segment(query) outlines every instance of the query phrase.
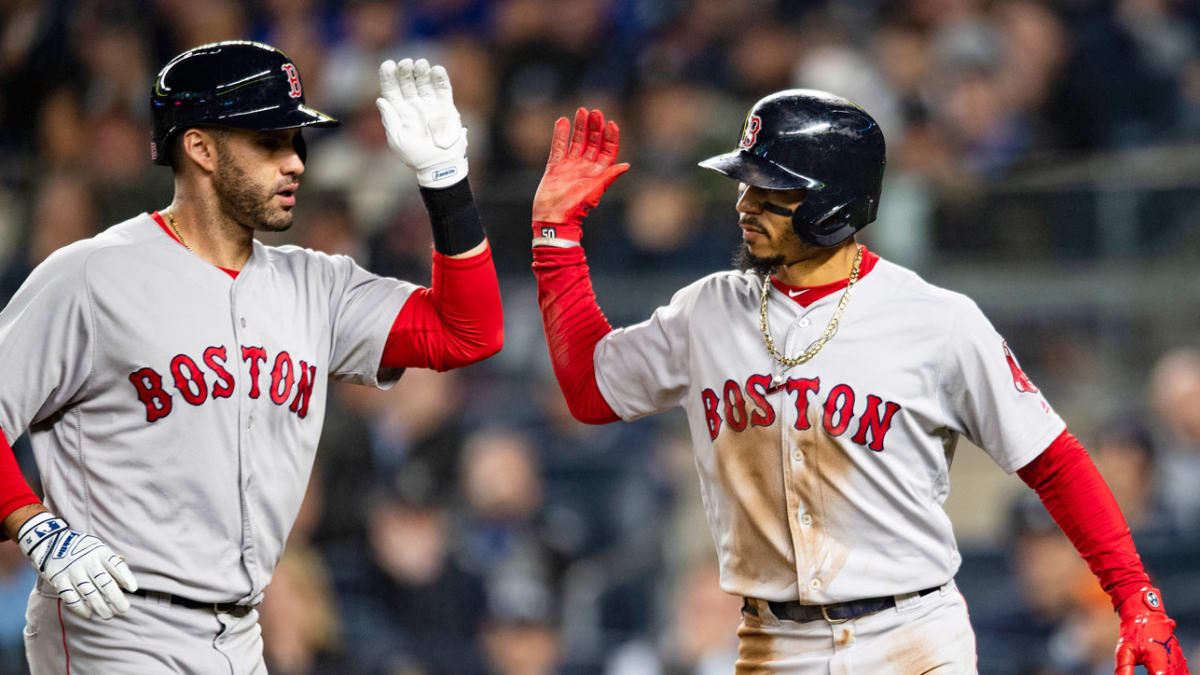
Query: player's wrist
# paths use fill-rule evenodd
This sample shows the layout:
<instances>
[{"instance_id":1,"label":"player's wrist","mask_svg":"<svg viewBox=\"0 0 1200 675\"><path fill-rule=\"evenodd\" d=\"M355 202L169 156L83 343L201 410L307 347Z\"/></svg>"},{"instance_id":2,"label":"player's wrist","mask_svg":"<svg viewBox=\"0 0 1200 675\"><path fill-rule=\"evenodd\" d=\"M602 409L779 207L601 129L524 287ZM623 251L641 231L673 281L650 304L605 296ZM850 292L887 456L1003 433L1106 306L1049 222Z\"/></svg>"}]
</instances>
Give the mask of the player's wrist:
<instances>
[{"instance_id":1,"label":"player's wrist","mask_svg":"<svg viewBox=\"0 0 1200 675\"><path fill-rule=\"evenodd\" d=\"M1147 585L1142 587L1136 592L1129 595L1117 606L1117 612L1122 622L1128 621L1140 615L1151 613L1166 614L1160 590L1154 587Z\"/></svg>"},{"instance_id":2,"label":"player's wrist","mask_svg":"<svg viewBox=\"0 0 1200 675\"><path fill-rule=\"evenodd\" d=\"M533 238L533 247L546 246L566 247L579 246L582 236L582 228L579 224L557 223L534 220L532 224Z\"/></svg>"},{"instance_id":3,"label":"player's wrist","mask_svg":"<svg viewBox=\"0 0 1200 675\"><path fill-rule=\"evenodd\" d=\"M444 188L420 187L420 193L430 217L435 250L445 256L455 256L471 251L480 245L486 237L469 182L464 178Z\"/></svg>"},{"instance_id":4,"label":"player's wrist","mask_svg":"<svg viewBox=\"0 0 1200 675\"><path fill-rule=\"evenodd\" d=\"M47 510L39 512L26 520L18 529L16 541L24 554L32 559L39 548L57 533L68 530L69 526L66 521Z\"/></svg>"}]
</instances>

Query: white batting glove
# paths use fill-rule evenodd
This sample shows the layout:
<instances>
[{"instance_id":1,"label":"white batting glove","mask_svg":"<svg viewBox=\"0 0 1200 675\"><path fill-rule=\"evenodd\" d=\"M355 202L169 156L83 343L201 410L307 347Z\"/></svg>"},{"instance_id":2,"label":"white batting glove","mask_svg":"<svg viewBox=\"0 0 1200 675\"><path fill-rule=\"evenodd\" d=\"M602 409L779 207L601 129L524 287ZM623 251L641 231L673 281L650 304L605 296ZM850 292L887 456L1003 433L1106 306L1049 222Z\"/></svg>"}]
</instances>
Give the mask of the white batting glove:
<instances>
[{"instance_id":1,"label":"white batting glove","mask_svg":"<svg viewBox=\"0 0 1200 675\"><path fill-rule=\"evenodd\" d=\"M379 70L381 95L376 101L390 146L405 164L417 172L418 184L424 187L444 188L458 182L467 175L467 134L453 101L451 84L444 68L440 65L431 67L426 59L405 59L397 63L389 59L382 63Z\"/></svg>"},{"instance_id":2,"label":"white batting glove","mask_svg":"<svg viewBox=\"0 0 1200 675\"><path fill-rule=\"evenodd\" d=\"M97 537L70 529L65 521L48 512L42 512L27 520L21 527L18 534L19 547L31 561L42 577L54 587L66 607L83 618L88 618L94 613L104 619L128 612L130 605L121 588L131 592L138 590L137 582L124 559L117 555Z\"/></svg>"}]
</instances>

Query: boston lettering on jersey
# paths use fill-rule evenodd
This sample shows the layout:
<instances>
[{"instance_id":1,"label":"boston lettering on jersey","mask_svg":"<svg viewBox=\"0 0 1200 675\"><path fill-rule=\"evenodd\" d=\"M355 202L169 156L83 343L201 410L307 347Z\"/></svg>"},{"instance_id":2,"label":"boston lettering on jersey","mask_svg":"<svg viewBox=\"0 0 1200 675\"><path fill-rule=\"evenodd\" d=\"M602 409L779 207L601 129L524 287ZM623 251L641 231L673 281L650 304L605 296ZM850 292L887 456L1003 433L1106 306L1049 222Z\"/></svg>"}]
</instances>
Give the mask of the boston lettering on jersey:
<instances>
[{"instance_id":1,"label":"boston lettering on jersey","mask_svg":"<svg viewBox=\"0 0 1200 675\"><path fill-rule=\"evenodd\" d=\"M725 382L720 395L709 387L700 392L710 437L716 439L723 423L739 433L748 426L769 426L776 421L776 411L766 396L782 388L791 396L796 410L794 427L798 430L810 429L809 406L819 400L822 392L820 378L791 378L781 385L772 388L770 375L754 374L742 385L732 379ZM865 406L858 414L858 422L851 440L876 452L884 451L884 439L900 405L869 393L865 400ZM826 433L832 436L841 436L851 428L855 418L855 404L858 399L853 388L846 384L837 384L828 390L822 405L821 423Z\"/></svg>"},{"instance_id":2,"label":"boston lettering on jersey","mask_svg":"<svg viewBox=\"0 0 1200 675\"><path fill-rule=\"evenodd\" d=\"M270 383L264 389L260 384L261 366L267 363L270 357L263 346L240 346L240 356L248 365L250 379L249 398L257 399L266 394L275 405L282 406L291 401L287 409L301 418L306 417L318 368L301 359L296 366L287 350L275 355L270 368ZM234 389L234 377L226 367L229 355L225 346L209 346L202 354L203 369L191 356L181 353L172 358L169 367L174 387L186 403L197 406L205 403L209 396L214 399L231 397ZM143 367L130 374L129 379L139 399L146 407L147 421L152 423L170 414L173 406L173 395L166 390L163 376L151 367ZM210 388L205 371L214 375Z\"/></svg>"}]
</instances>

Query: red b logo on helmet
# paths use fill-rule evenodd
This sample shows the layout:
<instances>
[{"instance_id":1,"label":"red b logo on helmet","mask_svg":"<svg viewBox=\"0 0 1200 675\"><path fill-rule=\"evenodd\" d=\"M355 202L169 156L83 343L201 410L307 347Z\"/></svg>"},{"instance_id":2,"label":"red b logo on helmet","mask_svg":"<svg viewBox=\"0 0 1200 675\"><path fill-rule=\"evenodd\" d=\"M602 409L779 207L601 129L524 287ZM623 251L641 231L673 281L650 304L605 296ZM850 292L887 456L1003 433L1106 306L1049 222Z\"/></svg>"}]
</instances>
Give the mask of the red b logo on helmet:
<instances>
[{"instance_id":1,"label":"red b logo on helmet","mask_svg":"<svg viewBox=\"0 0 1200 675\"><path fill-rule=\"evenodd\" d=\"M288 78L289 90L289 96L292 98L300 98L302 95L301 85L298 72L294 65L290 63L286 63L282 65L282 69L286 74Z\"/></svg>"},{"instance_id":2,"label":"red b logo on helmet","mask_svg":"<svg viewBox=\"0 0 1200 675\"><path fill-rule=\"evenodd\" d=\"M739 145L741 148L748 149L754 145L758 133L761 127L761 119L756 115L751 115L748 119Z\"/></svg>"},{"instance_id":3,"label":"red b logo on helmet","mask_svg":"<svg viewBox=\"0 0 1200 675\"><path fill-rule=\"evenodd\" d=\"M1038 389L1020 367L1005 340L1002 345L1014 381L1014 385L1019 392L1028 393L1037 393Z\"/></svg>"}]
</instances>

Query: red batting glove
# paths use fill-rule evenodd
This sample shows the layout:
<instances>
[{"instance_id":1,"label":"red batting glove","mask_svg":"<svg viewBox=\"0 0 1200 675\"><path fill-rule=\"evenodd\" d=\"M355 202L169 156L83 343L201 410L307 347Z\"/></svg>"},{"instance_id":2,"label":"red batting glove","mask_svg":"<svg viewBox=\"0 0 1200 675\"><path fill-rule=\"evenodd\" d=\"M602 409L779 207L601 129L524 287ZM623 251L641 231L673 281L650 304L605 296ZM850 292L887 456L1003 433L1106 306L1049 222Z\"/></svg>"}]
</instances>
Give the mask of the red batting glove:
<instances>
[{"instance_id":1,"label":"red batting glove","mask_svg":"<svg viewBox=\"0 0 1200 675\"><path fill-rule=\"evenodd\" d=\"M582 235L581 222L591 208L595 207L606 189L622 174L630 168L629 163L615 164L619 143L619 128L615 122L605 122L602 111L580 108L576 111L573 136L570 123L564 116L555 122L551 151L545 171L534 198L532 216L533 236L543 245L555 245L554 239L578 243Z\"/></svg>"},{"instance_id":2,"label":"red batting glove","mask_svg":"<svg viewBox=\"0 0 1200 675\"><path fill-rule=\"evenodd\" d=\"M1134 675L1135 666L1139 664L1144 666L1150 675L1188 675L1187 661L1173 631L1176 623L1165 614L1160 593L1156 588L1146 586L1124 600L1118 607L1118 613L1121 619L1120 636L1115 652L1116 675Z\"/></svg>"}]
</instances>

